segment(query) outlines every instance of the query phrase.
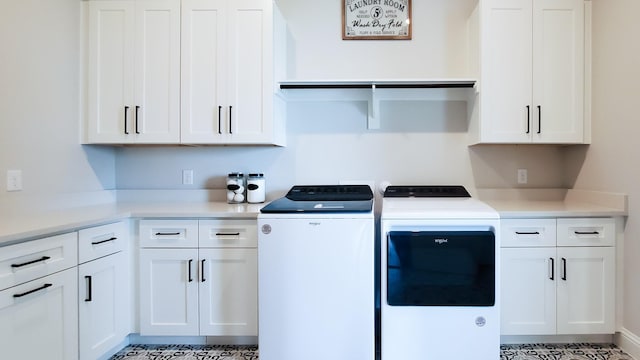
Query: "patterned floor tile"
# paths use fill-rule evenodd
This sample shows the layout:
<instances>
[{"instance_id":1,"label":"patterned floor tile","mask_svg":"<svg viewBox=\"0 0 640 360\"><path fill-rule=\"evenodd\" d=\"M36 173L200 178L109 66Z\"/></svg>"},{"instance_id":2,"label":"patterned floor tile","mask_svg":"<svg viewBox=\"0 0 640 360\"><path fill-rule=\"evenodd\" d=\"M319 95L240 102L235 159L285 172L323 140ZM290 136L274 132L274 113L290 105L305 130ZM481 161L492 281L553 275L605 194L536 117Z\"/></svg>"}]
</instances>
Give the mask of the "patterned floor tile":
<instances>
[{"instance_id":1,"label":"patterned floor tile","mask_svg":"<svg viewBox=\"0 0 640 360\"><path fill-rule=\"evenodd\" d=\"M532 344L510 345L501 345L501 360L604 360L633 360L633 358L612 344L599 344L574 343L570 344Z\"/></svg>"},{"instance_id":2,"label":"patterned floor tile","mask_svg":"<svg viewBox=\"0 0 640 360\"><path fill-rule=\"evenodd\" d=\"M109 360L239 360L259 360L257 346L204 345L129 345L114 356ZM501 345L501 351L500 360L635 360L613 344L597 344L575 343L573 344L535 344Z\"/></svg>"}]
</instances>

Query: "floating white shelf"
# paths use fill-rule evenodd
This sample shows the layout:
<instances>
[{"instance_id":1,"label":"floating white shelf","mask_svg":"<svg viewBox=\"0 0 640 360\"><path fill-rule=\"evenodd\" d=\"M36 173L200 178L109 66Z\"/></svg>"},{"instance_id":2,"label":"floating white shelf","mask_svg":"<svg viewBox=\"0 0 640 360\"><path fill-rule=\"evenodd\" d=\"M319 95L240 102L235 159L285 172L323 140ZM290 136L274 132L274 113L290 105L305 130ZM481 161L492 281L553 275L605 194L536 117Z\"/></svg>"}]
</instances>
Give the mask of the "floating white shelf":
<instances>
[{"instance_id":1,"label":"floating white shelf","mask_svg":"<svg viewBox=\"0 0 640 360\"><path fill-rule=\"evenodd\" d=\"M299 80L283 81L278 84L282 98L291 101L367 101L369 106L368 115L368 129L378 129L380 125L379 112L380 101L424 101L429 100L434 101L469 100L469 89L474 90L476 79L457 79L394 80L390 79L382 80Z\"/></svg>"}]
</instances>

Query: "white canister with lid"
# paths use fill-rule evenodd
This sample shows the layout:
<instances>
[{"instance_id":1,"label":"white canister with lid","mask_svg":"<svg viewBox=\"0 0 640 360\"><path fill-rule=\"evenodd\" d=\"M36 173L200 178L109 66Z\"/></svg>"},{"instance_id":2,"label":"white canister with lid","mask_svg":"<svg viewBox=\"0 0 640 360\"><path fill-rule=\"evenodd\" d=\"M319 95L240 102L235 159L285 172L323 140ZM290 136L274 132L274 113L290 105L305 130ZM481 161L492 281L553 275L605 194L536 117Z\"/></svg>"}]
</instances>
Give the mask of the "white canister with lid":
<instances>
[{"instance_id":1,"label":"white canister with lid","mask_svg":"<svg viewBox=\"0 0 640 360\"><path fill-rule=\"evenodd\" d=\"M227 179L227 202L230 204L244 203L245 199L245 178L243 173L236 172L228 174Z\"/></svg>"},{"instance_id":2,"label":"white canister with lid","mask_svg":"<svg viewBox=\"0 0 640 360\"><path fill-rule=\"evenodd\" d=\"M266 193L265 184L264 174L260 173L249 173L247 181L247 199L248 203L261 203L265 202L265 197Z\"/></svg>"}]
</instances>

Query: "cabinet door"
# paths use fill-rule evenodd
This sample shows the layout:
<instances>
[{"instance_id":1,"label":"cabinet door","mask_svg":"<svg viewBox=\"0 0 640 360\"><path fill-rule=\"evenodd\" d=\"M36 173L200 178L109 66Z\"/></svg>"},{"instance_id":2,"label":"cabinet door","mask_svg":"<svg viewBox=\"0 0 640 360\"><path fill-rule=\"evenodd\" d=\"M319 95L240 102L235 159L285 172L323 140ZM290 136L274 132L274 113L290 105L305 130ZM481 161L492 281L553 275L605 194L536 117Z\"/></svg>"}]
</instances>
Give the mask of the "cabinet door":
<instances>
[{"instance_id":1,"label":"cabinet door","mask_svg":"<svg viewBox=\"0 0 640 360\"><path fill-rule=\"evenodd\" d=\"M81 359L97 359L123 341L126 335L126 325L130 315L128 311L128 295L129 274L124 251L114 254L80 265L78 280L79 288L78 292L79 318L79 346Z\"/></svg>"},{"instance_id":2,"label":"cabinet door","mask_svg":"<svg viewBox=\"0 0 640 360\"><path fill-rule=\"evenodd\" d=\"M134 54L134 3L130 1L89 1L88 6L89 16L88 57L87 142L92 143L123 143L134 140L130 136L133 132L133 117L132 108L133 104Z\"/></svg>"},{"instance_id":3,"label":"cabinet door","mask_svg":"<svg viewBox=\"0 0 640 360\"><path fill-rule=\"evenodd\" d=\"M575 247L573 248L558 248L557 253L558 264L557 275L558 279L557 314L557 334L610 334L614 332L615 300L615 247Z\"/></svg>"},{"instance_id":4,"label":"cabinet door","mask_svg":"<svg viewBox=\"0 0 640 360\"><path fill-rule=\"evenodd\" d=\"M272 141L273 130L273 6L270 0L236 0L228 2L230 6L228 16L229 21L227 58L228 72L228 104L225 115L230 142L235 143L268 143Z\"/></svg>"},{"instance_id":5,"label":"cabinet door","mask_svg":"<svg viewBox=\"0 0 640 360\"><path fill-rule=\"evenodd\" d=\"M531 86L532 80L532 15L531 0L488 0L481 10L481 41L483 50L481 56L481 119L482 123L480 136L482 142L509 143L531 142L532 130L530 120L533 110L531 106L532 90Z\"/></svg>"},{"instance_id":6,"label":"cabinet door","mask_svg":"<svg viewBox=\"0 0 640 360\"><path fill-rule=\"evenodd\" d=\"M200 285L200 335L213 336L257 336L257 249L200 249L200 268L201 272Z\"/></svg>"},{"instance_id":7,"label":"cabinet door","mask_svg":"<svg viewBox=\"0 0 640 360\"><path fill-rule=\"evenodd\" d=\"M198 285L197 270L198 254L197 249L140 249L140 329L141 335L186 335L191 336L198 335Z\"/></svg>"},{"instance_id":8,"label":"cabinet door","mask_svg":"<svg viewBox=\"0 0 640 360\"><path fill-rule=\"evenodd\" d=\"M135 63L134 102L132 109L134 138L136 143L178 143L180 135L180 0L143 0L135 2L136 12L135 27Z\"/></svg>"},{"instance_id":9,"label":"cabinet door","mask_svg":"<svg viewBox=\"0 0 640 360\"><path fill-rule=\"evenodd\" d=\"M501 273L501 335L532 335L555 334L556 328L556 277L554 273L554 260L556 253L556 248L502 248L501 253L502 268Z\"/></svg>"},{"instance_id":10,"label":"cabinet door","mask_svg":"<svg viewBox=\"0 0 640 360\"><path fill-rule=\"evenodd\" d=\"M584 107L584 25L584 0L534 0L533 5L533 104L535 111L533 117L534 142L555 143L579 143L583 141Z\"/></svg>"},{"instance_id":11,"label":"cabinet door","mask_svg":"<svg viewBox=\"0 0 640 360\"><path fill-rule=\"evenodd\" d=\"M3 359L35 359L68 360L78 359L78 331L77 268L75 267L4 290L0 292L0 347Z\"/></svg>"},{"instance_id":12,"label":"cabinet door","mask_svg":"<svg viewBox=\"0 0 640 360\"><path fill-rule=\"evenodd\" d=\"M227 141L227 128L226 115L228 107L226 97L226 79L227 15L226 5L229 1L221 0L182 0L182 48L181 68L182 78L181 141L185 143L213 143Z\"/></svg>"}]
</instances>

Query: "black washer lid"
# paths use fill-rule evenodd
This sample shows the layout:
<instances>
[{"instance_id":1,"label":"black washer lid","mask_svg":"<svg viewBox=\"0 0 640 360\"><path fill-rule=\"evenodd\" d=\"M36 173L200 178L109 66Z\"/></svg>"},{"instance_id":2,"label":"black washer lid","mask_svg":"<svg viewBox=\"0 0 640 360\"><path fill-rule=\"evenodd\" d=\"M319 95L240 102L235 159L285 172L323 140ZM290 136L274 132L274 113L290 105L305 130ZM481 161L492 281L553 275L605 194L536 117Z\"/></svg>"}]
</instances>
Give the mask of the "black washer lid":
<instances>
[{"instance_id":1,"label":"black washer lid","mask_svg":"<svg viewBox=\"0 0 640 360\"><path fill-rule=\"evenodd\" d=\"M285 198L295 201L348 201L369 200L373 199L373 194L371 188L367 185L299 185L291 187Z\"/></svg>"},{"instance_id":2,"label":"black washer lid","mask_svg":"<svg viewBox=\"0 0 640 360\"><path fill-rule=\"evenodd\" d=\"M388 186L384 193L384 197L461 197L472 197L463 186L455 185L419 185L417 186Z\"/></svg>"}]
</instances>

